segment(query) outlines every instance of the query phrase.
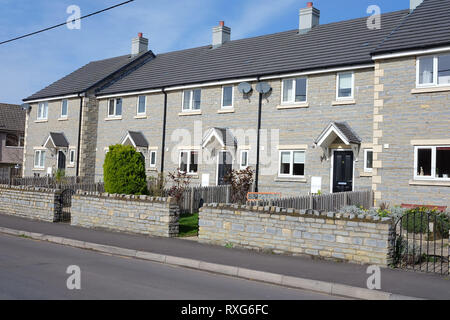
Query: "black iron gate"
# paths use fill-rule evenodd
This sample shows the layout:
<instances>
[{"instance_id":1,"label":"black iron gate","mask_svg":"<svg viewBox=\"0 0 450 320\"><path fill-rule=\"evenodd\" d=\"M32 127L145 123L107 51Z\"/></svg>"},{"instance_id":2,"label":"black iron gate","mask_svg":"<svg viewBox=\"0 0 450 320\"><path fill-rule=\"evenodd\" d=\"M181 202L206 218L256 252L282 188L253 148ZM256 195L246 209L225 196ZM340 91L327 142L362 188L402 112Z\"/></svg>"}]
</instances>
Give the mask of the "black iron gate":
<instances>
[{"instance_id":1,"label":"black iron gate","mask_svg":"<svg viewBox=\"0 0 450 320\"><path fill-rule=\"evenodd\" d=\"M71 220L71 216L70 209L71 211L72 197L74 193L75 195L75 191L71 189L67 189L63 191L62 192L60 198L60 209L58 213L55 218L55 222L70 222Z\"/></svg>"},{"instance_id":2,"label":"black iron gate","mask_svg":"<svg viewBox=\"0 0 450 320\"><path fill-rule=\"evenodd\" d=\"M449 239L449 217L446 213L432 212L418 208L409 212L399 219L395 226L395 237L393 257L393 262L396 267L413 271L436 273L443 275L449 275Z\"/></svg>"}]
</instances>

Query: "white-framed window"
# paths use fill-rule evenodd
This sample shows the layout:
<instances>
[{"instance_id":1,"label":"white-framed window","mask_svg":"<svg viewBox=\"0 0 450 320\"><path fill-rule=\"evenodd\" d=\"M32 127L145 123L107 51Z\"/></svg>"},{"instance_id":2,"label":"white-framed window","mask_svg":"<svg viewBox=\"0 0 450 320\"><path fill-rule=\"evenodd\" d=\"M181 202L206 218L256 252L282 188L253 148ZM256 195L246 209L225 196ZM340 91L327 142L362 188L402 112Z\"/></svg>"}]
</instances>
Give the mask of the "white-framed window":
<instances>
[{"instance_id":1,"label":"white-framed window","mask_svg":"<svg viewBox=\"0 0 450 320\"><path fill-rule=\"evenodd\" d=\"M34 161L34 168L40 169L44 169L45 165L45 150L35 150Z\"/></svg>"},{"instance_id":2,"label":"white-framed window","mask_svg":"<svg viewBox=\"0 0 450 320\"><path fill-rule=\"evenodd\" d=\"M48 102L40 102L38 105L37 115L37 119L40 120L47 120L48 118Z\"/></svg>"},{"instance_id":3,"label":"white-framed window","mask_svg":"<svg viewBox=\"0 0 450 320\"><path fill-rule=\"evenodd\" d=\"M249 165L249 159L248 161L249 151L247 150L242 150L240 153L240 169L243 170L247 169Z\"/></svg>"},{"instance_id":4,"label":"white-framed window","mask_svg":"<svg viewBox=\"0 0 450 320\"><path fill-rule=\"evenodd\" d=\"M301 78L286 79L282 81L282 104L288 104L303 103L307 101L307 77L299 77Z\"/></svg>"},{"instance_id":5,"label":"white-framed window","mask_svg":"<svg viewBox=\"0 0 450 320\"><path fill-rule=\"evenodd\" d=\"M145 96L139 96L137 100L137 115L140 116L146 115L146 109L147 97Z\"/></svg>"},{"instance_id":6,"label":"white-framed window","mask_svg":"<svg viewBox=\"0 0 450 320\"><path fill-rule=\"evenodd\" d=\"M191 90L187 90L183 91L182 111L186 112L187 111L195 111L200 110L201 106L201 89L195 89Z\"/></svg>"},{"instance_id":7,"label":"white-framed window","mask_svg":"<svg viewBox=\"0 0 450 320\"><path fill-rule=\"evenodd\" d=\"M338 73L337 76L337 88L336 99L339 100L353 99L354 97L354 73L352 72L348 72L344 73Z\"/></svg>"},{"instance_id":8,"label":"white-framed window","mask_svg":"<svg viewBox=\"0 0 450 320\"><path fill-rule=\"evenodd\" d=\"M198 151L194 151L182 150L184 151L180 151L179 166L179 168L180 172L184 173L193 174L197 174L198 172Z\"/></svg>"},{"instance_id":9,"label":"white-framed window","mask_svg":"<svg viewBox=\"0 0 450 320\"><path fill-rule=\"evenodd\" d=\"M150 164L150 168L154 168L156 167L156 163L157 151L152 150L150 151L149 152L149 158Z\"/></svg>"},{"instance_id":10,"label":"white-framed window","mask_svg":"<svg viewBox=\"0 0 450 320\"><path fill-rule=\"evenodd\" d=\"M417 73L416 78L416 86L419 87L442 86L450 86L450 53L442 55L428 56L421 57L417 59L416 70Z\"/></svg>"},{"instance_id":11,"label":"white-framed window","mask_svg":"<svg viewBox=\"0 0 450 320\"><path fill-rule=\"evenodd\" d=\"M419 180L443 180L450 181L450 145L445 146L415 146L414 154L414 179Z\"/></svg>"},{"instance_id":12,"label":"white-framed window","mask_svg":"<svg viewBox=\"0 0 450 320\"><path fill-rule=\"evenodd\" d=\"M118 117L122 116L122 98L117 98L115 99L110 99L108 103L108 117Z\"/></svg>"},{"instance_id":13,"label":"white-framed window","mask_svg":"<svg viewBox=\"0 0 450 320\"><path fill-rule=\"evenodd\" d=\"M234 86L232 85L228 85L230 86L223 86L222 89L222 106L220 106L224 109L231 109L233 108L234 96Z\"/></svg>"},{"instance_id":14,"label":"white-framed window","mask_svg":"<svg viewBox=\"0 0 450 320\"><path fill-rule=\"evenodd\" d=\"M373 171L373 150L371 149L365 149L364 152L364 172L365 172L369 173Z\"/></svg>"},{"instance_id":15,"label":"white-framed window","mask_svg":"<svg viewBox=\"0 0 450 320\"><path fill-rule=\"evenodd\" d=\"M69 163L70 165L74 165L75 163L75 149L70 149L69 152Z\"/></svg>"},{"instance_id":16,"label":"white-framed window","mask_svg":"<svg viewBox=\"0 0 450 320\"><path fill-rule=\"evenodd\" d=\"M279 177L305 177L305 150L281 150L279 158Z\"/></svg>"},{"instance_id":17,"label":"white-framed window","mask_svg":"<svg viewBox=\"0 0 450 320\"><path fill-rule=\"evenodd\" d=\"M69 100L66 99L62 100L61 107L61 118L67 118L68 116L68 101Z\"/></svg>"}]
</instances>

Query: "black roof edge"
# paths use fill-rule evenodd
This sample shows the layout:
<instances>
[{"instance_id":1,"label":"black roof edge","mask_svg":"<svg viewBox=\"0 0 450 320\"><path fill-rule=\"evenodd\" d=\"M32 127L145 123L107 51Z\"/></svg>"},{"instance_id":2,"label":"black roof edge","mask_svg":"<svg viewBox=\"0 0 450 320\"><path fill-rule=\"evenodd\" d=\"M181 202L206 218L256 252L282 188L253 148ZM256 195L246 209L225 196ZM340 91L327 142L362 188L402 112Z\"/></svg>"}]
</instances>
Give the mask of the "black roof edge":
<instances>
[{"instance_id":1,"label":"black roof edge","mask_svg":"<svg viewBox=\"0 0 450 320\"><path fill-rule=\"evenodd\" d=\"M250 75L242 76L242 78L252 78L252 77L256 78L261 77L274 76L287 73L291 73L304 72L326 70L331 68L348 67L355 67L370 63L374 63L374 60L366 60L368 61L363 61L351 64L341 64L331 65L326 68L320 68L318 69L314 68L297 70L293 70L280 73L281 72L275 72L264 74L254 75ZM209 80L205 82L196 82L176 84L170 86L160 87L150 87L139 89L111 92L99 95L100 94L96 93L96 97L131 93L140 91L155 90L159 89L163 90L168 87L181 86L200 85L204 83L224 81L235 79L240 79L235 77L228 78L221 78L217 79ZM105 89L106 88L100 89L98 91Z\"/></svg>"},{"instance_id":2,"label":"black roof edge","mask_svg":"<svg viewBox=\"0 0 450 320\"><path fill-rule=\"evenodd\" d=\"M422 45L414 46L406 48L401 48L394 50L382 50L374 52L371 53L373 57L379 55L389 54L393 54L402 52L406 52L416 50L435 49L437 49L443 47L447 47L450 45L450 41L449 43L436 45L437 44L429 45Z\"/></svg>"}]
</instances>

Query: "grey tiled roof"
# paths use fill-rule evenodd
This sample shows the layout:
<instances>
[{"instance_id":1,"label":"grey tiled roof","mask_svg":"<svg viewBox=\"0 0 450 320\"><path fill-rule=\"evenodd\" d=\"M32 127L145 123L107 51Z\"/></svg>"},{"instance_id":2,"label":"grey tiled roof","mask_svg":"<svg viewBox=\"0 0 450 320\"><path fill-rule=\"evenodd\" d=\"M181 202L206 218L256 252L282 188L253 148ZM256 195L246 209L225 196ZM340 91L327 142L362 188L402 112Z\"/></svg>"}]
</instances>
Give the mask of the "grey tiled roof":
<instances>
[{"instance_id":1,"label":"grey tiled roof","mask_svg":"<svg viewBox=\"0 0 450 320\"><path fill-rule=\"evenodd\" d=\"M143 56L143 54L135 56L126 55L108 59L91 62L70 74L25 99L23 101L66 95L81 93L89 89L101 81L110 76L120 69L126 66L130 63ZM150 51L148 54L152 54Z\"/></svg>"},{"instance_id":2,"label":"grey tiled roof","mask_svg":"<svg viewBox=\"0 0 450 320\"><path fill-rule=\"evenodd\" d=\"M319 25L306 34L300 34L295 30L246 39L231 41L215 49L207 46L161 54L134 72L101 91L100 94L126 92L170 86L253 76L276 74L284 72L301 71L339 66L372 63L371 53L377 46L401 21L408 14L410 10L403 10L382 15L382 28L378 30L368 30L367 25L367 17L334 23Z\"/></svg>"},{"instance_id":3,"label":"grey tiled roof","mask_svg":"<svg viewBox=\"0 0 450 320\"><path fill-rule=\"evenodd\" d=\"M22 109L20 105L6 104L0 103L0 130L11 131L15 131L24 132L25 126L26 112Z\"/></svg>"},{"instance_id":4,"label":"grey tiled roof","mask_svg":"<svg viewBox=\"0 0 450 320\"><path fill-rule=\"evenodd\" d=\"M361 139L353 130L348 124L347 122L332 122L347 139L350 143L360 144L362 141Z\"/></svg>"},{"instance_id":5,"label":"grey tiled roof","mask_svg":"<svg viewBox=\"0 0 450 320\"><path fill-rule=\"evenodd\" d=\"M442 46L450 44L450 0L425 0L422 4L417 7L392 33L383 43L378 46L374 53L379 54L411 49L417 49Z\"/></svg>"},{"instance_id":6,"label":"grey tiled roof","mask_svg":"<svg viewBox=\"0 0 450 320\"><path fill-rule=\"evenodd\" d=\"M142 133L140 132L128 131L130 132L128 132L131 138L134 142L137 148L138 147L142 147L147 148L149 145L146 139Z\"/></svg>"},{"instance_id":7,"label":"grey tiled roof","mask_svg":"<svg viewBox=\"0 0 450 320\"><path fill-rule=\"evenodd\" d=\"M66 148L69 147L69 143L63 133L57 133L51 132L50 135L55 145L55 147L62 147Z\"/></svg>"}]
</instances>

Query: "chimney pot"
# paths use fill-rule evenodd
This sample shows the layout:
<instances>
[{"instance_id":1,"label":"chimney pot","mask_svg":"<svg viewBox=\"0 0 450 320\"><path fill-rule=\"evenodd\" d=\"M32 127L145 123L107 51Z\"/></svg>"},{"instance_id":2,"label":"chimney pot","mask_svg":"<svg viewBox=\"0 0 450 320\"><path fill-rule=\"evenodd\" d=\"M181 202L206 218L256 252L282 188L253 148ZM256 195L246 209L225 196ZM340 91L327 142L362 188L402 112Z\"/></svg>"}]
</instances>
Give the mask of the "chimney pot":
<instances>
[{"instance_id":1,"label":"chimney pot","mask_svg":"<svg viewBox=\"0 0 450 320\"><path fill-rule=\"evenodd\" d=\"M141 38L143 37L143 33L138 33L138 37Z\"/></svg>"},{"instance_id":2,"label":"chimney pot","mask_svg":"<svg viewBox=\"0 0 450 320\"><path fill-rule=\"evenodd\" d=\"M149 41L148 39L143 37L143 33L139 32L137 38L132 38L132 47L131 54L134 56L148 51L148 45Z\"/></svg>"},{"instance_id":3,"label":"chimney pot","mask_svg":"<svg viewBox=\"0 0 450 320\"><path fill-rule=\"evenodd\" d=\"M308 2L307 5L308 8L312 8L313 6L313 2Z\"/></svg>"},{"instance_id":4,"label":"chimney pot","mask_svg":"<svg viewBox=\"0 0 450 320\"><path fill-rule=\"evenodd\" d=\"M220 21L219 24L221 27L224 27L224 21Z\"/></svg>"}]
</instances>

